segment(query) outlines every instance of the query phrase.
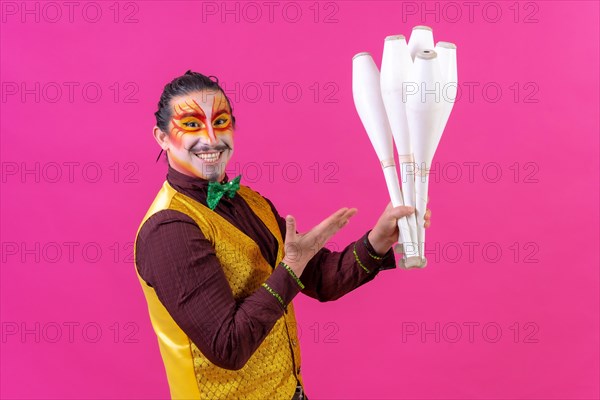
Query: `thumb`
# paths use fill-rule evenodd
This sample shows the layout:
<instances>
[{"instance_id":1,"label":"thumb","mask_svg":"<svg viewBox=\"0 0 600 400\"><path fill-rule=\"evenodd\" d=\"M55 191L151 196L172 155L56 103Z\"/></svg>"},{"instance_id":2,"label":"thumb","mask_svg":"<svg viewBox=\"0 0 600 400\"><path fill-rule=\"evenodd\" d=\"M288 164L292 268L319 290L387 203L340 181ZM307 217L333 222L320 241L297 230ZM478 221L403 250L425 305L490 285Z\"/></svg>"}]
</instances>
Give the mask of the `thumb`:
<instances>
[{"instance_id":1,"label":"thumb","mask_svg":"<svg viewBox=\"0 0 600 400\"><path fill-rule=\"evenodd\" d=\"M410 206L396 206L398 207L394 207L391 213L395 218L401 218L412 214L415 212L415 208Z\"/></svg>"},{"instance_id":2,"label":"thumb","mask_svg":"<svg viewBox=\"0 0 600 400\"><path fill-rule=\"evenodd\" d=\"M296 233L296 223L294 217L291 215L287 215L286 218L286 242L289 238L291 241L292 235Z\"/></svg>"}]
</instances>

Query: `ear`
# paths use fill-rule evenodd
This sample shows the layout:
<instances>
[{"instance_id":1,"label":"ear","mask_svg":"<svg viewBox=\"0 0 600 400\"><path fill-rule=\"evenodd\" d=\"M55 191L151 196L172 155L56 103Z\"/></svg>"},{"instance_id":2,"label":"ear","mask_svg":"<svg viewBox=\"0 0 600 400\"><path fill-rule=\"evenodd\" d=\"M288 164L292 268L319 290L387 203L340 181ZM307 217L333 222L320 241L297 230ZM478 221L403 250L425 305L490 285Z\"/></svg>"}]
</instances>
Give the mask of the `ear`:
<instances>
[{"instance_id":1,"label":"ear","mask_svg":"<svg viewBox=\"0 0 600 400\"><path fill-rule=\"evenodd\" d=\"M153 130L153 134L155 139L162 149L166 151L168 148L169 139L167 134L162 131L158 126L154 126Z\"/></svg>"}]
</instances>

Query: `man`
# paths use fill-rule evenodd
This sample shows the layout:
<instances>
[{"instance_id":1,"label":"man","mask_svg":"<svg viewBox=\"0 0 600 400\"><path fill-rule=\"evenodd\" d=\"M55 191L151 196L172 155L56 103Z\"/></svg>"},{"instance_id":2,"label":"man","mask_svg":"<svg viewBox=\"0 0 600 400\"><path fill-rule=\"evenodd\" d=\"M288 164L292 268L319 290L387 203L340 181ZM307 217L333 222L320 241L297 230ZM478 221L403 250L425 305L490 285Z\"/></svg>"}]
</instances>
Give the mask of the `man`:
<instances>
[{"instance_id":1,"label":"man","mask_svg":"<svg viewBox=\"0 0 600 400\"><path fill-rule=\"evenodd\" d=\"M374 278L381 269L396 268L391 247L398 236L397 219L413 212L413 208L388 206L372 230L340 252L332 252L322 246L357 213L355 208L341 208L305 234L297 233L293 216L283 219L270 201L248 187L240 184L240 177L230 180L225 171L233 153L235 120L230 102L216 81L200 74L189 71L165 86L156 114L155 138L167 155L169 167L166 180L140 225L134 246L136 270L147 301L151 320L158 339L169 383L172 398L240 399L303 399L301 361L292 299L300 292L323 301L334 300Z\"/></svg>"}]
</instances>

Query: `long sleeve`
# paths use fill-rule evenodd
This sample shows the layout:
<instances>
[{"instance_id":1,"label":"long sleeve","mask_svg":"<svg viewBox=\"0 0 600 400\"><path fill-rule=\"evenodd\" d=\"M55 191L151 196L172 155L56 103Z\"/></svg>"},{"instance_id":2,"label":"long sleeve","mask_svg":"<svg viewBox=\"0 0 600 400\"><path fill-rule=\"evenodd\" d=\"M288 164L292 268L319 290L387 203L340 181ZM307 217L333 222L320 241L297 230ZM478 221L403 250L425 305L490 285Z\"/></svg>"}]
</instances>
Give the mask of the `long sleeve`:
<instances>
[{"instance_id":1,"label":"long sleeve","mask_svg":"<svg viewBox=\"0 0 600 400\"><path fill-rule=\"evenodd\" d=\"M376 253L368 239L369 230L360 238L356 241L351 243L340 252L333 252L326 248L320 249L314 257L310 260L302 274L299 278L304 285L303 293L322 302L335 300L373 279L382 270L396 268L394 253L391 248L384 256ZM280 216L271 201L265 198L270 205L277 219L284 241L286 233L286 223L284 218Z\"/></svg>"},{"instance_id":2,"label":"long sleeve","mask_svg":"<svg viewBox=\"0 0 600 400\"><path fill-rule=\"evenodd\" d=\"M189 216L175 210L164 210L155 214L145 222L139 233L136 251L136 263L141 277L155 290L158 297L175 321L209 360L219 367L236 370L243 367L285 311L287 305L301 289L285 269L277 267L265 283L279 295L279 299L263 287L259 287L253 294L236 302L232 292L213 247L196 224Z\"/></svg>"}]
</instances>

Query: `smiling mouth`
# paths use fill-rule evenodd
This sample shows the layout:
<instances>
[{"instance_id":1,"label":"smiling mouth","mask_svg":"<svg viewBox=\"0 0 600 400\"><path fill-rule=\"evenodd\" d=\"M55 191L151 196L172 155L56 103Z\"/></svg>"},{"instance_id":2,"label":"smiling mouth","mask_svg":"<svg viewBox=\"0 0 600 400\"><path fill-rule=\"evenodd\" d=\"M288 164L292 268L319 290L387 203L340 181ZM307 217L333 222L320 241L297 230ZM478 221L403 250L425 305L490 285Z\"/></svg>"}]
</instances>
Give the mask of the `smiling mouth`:
<instances>
[{"instance_id":1,"label":"smiling mouth","mask_svg":"<svg viewBox=\"0 0 600 400\"><path fill-rule=\"evenodd\" d=\"M205 162L212 163L218 161L221 155L224 151L224 150L220 151L207 152L199 153L194 153L194 155L200 159Z\"/></svg>"}]
</instances>

